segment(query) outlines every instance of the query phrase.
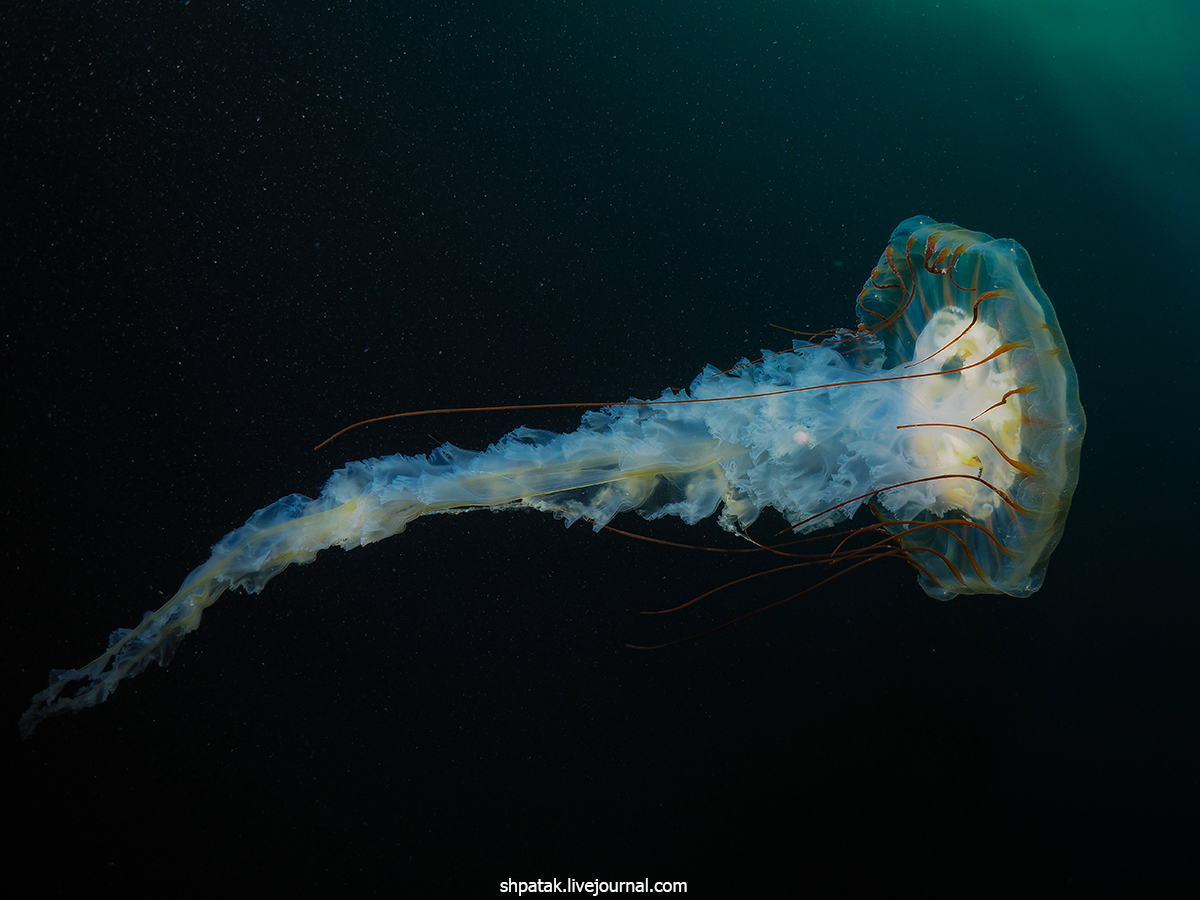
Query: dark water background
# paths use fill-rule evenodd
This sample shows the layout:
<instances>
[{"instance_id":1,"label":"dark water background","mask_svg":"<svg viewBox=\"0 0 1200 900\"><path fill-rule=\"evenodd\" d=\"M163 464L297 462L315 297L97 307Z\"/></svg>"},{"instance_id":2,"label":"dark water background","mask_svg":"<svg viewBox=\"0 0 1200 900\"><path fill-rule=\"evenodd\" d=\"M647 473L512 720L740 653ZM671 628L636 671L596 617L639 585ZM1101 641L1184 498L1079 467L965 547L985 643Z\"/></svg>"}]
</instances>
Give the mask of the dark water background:
<instances>
[{"instance_id":1,"label":"dark water background","mask_svg":"<svg viewBox=\"0 0 1200 900\"><path fill-rule=\"evenodd\" d=\"M73 884L210 893L226 887L495 895L504 878L684 879L702 896L783 878L799 888L1032 886L1061 894L1192 891L1197 781L1197 396L1194 374L1200 185L1200 25L1193 4L984 3L122 2L9 4L0 16L0 295L3 299L5 686L11 723L54 667L81 665L168 595L221 535L279 495L315 491L343 460L454 443L478 448L517 425L572 429L578 412L472 415L368 427L315 454L315 442L354 419L412 408L647 396L787 340L768 323L809 330L853 323L853 299L896 223L917 212L1022 241L1057 309L1077 367L1089 427L1075 507L1040 594L930 601L902 562L885 562L739 627L658 653L623 646L684 636L796 591L803 583L788 575L713 599L702 610L648 621L637 611L682 602L755 566L626 540L532 515L433 517L391 541L285 572L260 596L226 595L169 666L130 681L102 708L45 723L32 741L9 740L14 867L47 850L59 859L38 874L47 893ZM668 539L722 543L718 528L618 523Z\"/></svg>"}]
</instances>

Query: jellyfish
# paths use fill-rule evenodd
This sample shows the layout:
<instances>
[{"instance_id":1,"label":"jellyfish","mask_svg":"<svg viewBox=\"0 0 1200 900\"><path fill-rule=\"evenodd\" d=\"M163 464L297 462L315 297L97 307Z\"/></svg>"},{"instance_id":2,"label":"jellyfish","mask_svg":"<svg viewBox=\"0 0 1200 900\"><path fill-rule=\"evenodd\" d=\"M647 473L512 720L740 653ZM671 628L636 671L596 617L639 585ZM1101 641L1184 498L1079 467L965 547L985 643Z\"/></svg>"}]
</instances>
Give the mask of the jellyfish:
<instances>
[{"instance_id":1,"label":"jellyfish","mask_svg":"<svg viewBox=\"0 0 1200 900\"><path fill-rule=\"evenodd\" d=\"M721 527L742 537L765 509L774 508L798 536L847 522L866 507L892 548L912 565L926 594L941 600L968 593L1027 597L1041 586L1049 557L1060 539L1077 479L1085 421L1073 366L1053 309L1021 245L918 216L899 224L857 299L858 328L829 330L725 371L708 366L684 393L667 390L655 400L615 403L584 413L580 428L566 435L521 426L479 453L446 444L423 456L395 455L349 463L332 474L316 499L294 493L259 510L215 545L209 559L189 574L173 597L133 628L114 631L104 652L83 667L55 671L18 723L28 737L45 717L101 704L124 679L169 660L182 637L198 628L205 610L231 587L255 593L289 565L309 562L326 547L351 549L398 534L421 515L530 508L600 530L621 512L634 511L649 520L673 515L692 525L716 513Z\"/></svg>"}]
</instances>

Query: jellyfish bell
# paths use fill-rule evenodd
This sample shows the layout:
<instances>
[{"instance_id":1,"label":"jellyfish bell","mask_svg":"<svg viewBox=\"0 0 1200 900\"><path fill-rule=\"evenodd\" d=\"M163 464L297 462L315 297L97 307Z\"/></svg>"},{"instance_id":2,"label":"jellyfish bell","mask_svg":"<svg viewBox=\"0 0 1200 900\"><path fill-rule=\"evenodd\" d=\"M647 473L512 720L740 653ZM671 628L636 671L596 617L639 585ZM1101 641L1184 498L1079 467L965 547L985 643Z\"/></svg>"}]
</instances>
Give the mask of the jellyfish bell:
<instances>
[{"instance_id":1,"label":"jellyfish bell","mask_svg":"<svg viewBox=\"0 0 1200 900\"><path fill-rule=\"evenodd\" d=\"M1077 479L1086 419L1079 401L1077 377L1053 307L1040 286L1027 253L1018 243L915 216L898 226L858 299L859 321L884 344L885 367L918 376L904 382L910 400L896 425L904 436L901 452L921 463L929 475L961 475L924 482L882 493L875 509L918 566L920 583L930 596L945 599L959 594L1000 593L1026 598L1041 586L1049 557L1060 540Z\"/></svg>"},{"instance_id":2,"label":"jellyfish bell","mask_svg":"<svg viewBox=\"0 0 1200 900\"><path fill-rule=\"evenodd\" d=\"M215 545L209 560L192 571L172 598L132 628L115 631L105 652L81 668L52 671L49 687L35 695L19 726L25 737L46 717L103 703L121 681L155 663L166 665L182 637L198 628L204 612L231 587L257 593L279 572L336 545L348 550L395 535L421 516L487 509L535 509L600 530L620 512L635 511L648 520L673 515L692 525L718 511L720 525L742 536L766 509L774 508L801 534L850 520L864 507L874 512L886 537L863 549L837 549L821 560L861 565L881 556L902 555L916 570L925 592L940 599L973 592L1027 596L1037 589L1062 530L1076 480L1084 423L1074 371L1054 313L1020 245L919 217L899 225L858 299L859 330L840 329L730 370L705 369L685 394L667 391L655 400L605 404L562 403L491 408L507 410L599 405L573 433L561 434L521 427L478 453L447 444L421 457L401 454L349 463L331 475L317 498L292 494L261 509ZM466 410L431 410L370 420Z\"/></svg>"}]
</instances>

